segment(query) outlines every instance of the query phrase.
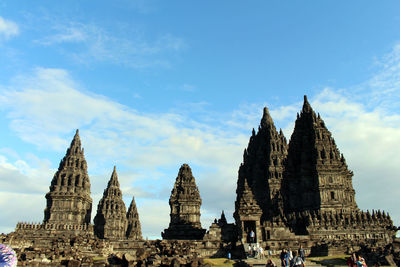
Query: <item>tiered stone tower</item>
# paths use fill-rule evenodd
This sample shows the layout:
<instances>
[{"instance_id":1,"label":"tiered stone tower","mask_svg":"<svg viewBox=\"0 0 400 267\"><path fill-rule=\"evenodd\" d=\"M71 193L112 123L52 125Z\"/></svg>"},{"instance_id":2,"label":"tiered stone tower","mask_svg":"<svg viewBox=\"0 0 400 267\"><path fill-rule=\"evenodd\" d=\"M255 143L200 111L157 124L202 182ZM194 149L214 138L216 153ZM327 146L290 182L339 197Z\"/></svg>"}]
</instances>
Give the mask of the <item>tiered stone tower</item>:
<instances>
[{"instance_id":1,"label":"tiered stone tower","mask_svg":"<svg viewBox=\"0 0 400 267\"><path fill-rule=\"evenodd\" d=\"M102 199L99 202L96 215L94 219L94 227L95 235L100 238L109 239L121 239L126 238L127 228L127 217L126 208L124 203L122 199L122 195L115 166L113 171L107 187L104 191Z\"/></svg>"},{"instance_id":2,"label":"tiered stone tower","mask_svg":"<svg viewBox=\"0 0 400 267\"><path fill-rule=\"evenodd\" d=\"M258 241L261 236L260 219L262 215L262 210L258 204L253 194L251 189L248 184L247 179L244 178L242 182L243 182L243 186L240 186L240 196L238 192L236 203L235 201L235 208L234 217L238 228L239 238L244 244L250 242L250 232L253 231L256 237L255 241Z\"/></svg>"},{"instance_id":3,"label":"tiered stone tower","mask_svg":"<svg viewBox=\"0 0 400 267\"><path fill-rule=\"evenodd\" d=\"M127 219L128 225L127 230L127 234L126 234L128 239L137 240L142 240L141 224L140 223L139 216L134 197L132 197L132 200L127 213Z\"/></svg>"},{"instance_id":4,"label":"tiered stone tower","mask_svg":"<svg viewBox=\"0 0 400 267\"><path fill-rule=\"evenodd\" d=\"M294 131L288 146L282 132L277 132L266 107L257 134L253 130L248 147L244 153L244 158L239 170L234 216L239 233L239 238L244 243L248 242L250 230L255 232L257 242L274 249L303 245L308 246L324 244L328 247L332 247L343 253L348 247L364 244L373 244L383 247L391 241L395 232L390 216L380 212L365 212L358 209L355 200L355 192L352 185L352 179L353 173L348 169L345 159L340 153L331 134L326 127L324 121L314 113L305 95L301 113L297 115Z\"/></svg>"},{"instance_id":5,"label":"tiered stone tower","mask_svg":"<svg viewBox=\"0 0 400 267\"><path fill-rule=\"evenodd\" d=\"M247 149L244 150L243 162L239 169L239 176L237 186L237 199L235 205L235 218L237 225L243 224L240 231L243 239L252 230L255 232L257 237L261 237L261 232L259 227L265 221L281 215L283 206L281 190L284 168L283 164L287 153L287 142L281 130L278 133L267 108L264 108L263 115L257 133L253 129ZM243 212L249 207L243 207L243 205L249 206L252 196L257 204L251 204L253 211ZM256 212L255 207L260 210Z\"/></svg>"},{"instance_id":6,"label":"tiered stone tower","mask_svg":"<svg viewBox=\"0 0 400 267\"><path fill-rule=\"evenodd\" d=\"M347 214L358 210L355 200L355 192L352 185L352 179L353 173L349 171L344 158L340 153L331 134L326 127L324 122L319 115L315 114L305 96L302 110L296 121L294 131L290 140L287 161L285 185L284 184L285 193L286 207L289 212L294 211L319 210L322 212L339 212Z\"/></svg>"},{"instance_id":7,"label":"tiered stone tower","mask_svg":"<svg viewBox=\"0 0 400 267\"><path fill-rule=\"evenodd\" d=\"M91 218L92 200L90 196L90 183L87 171L87 164L84 155L84 148L81 149L81 143L79 135L78 129L65 156L60 163L58 170L51 181L50 190L46 195L47 204L44 213L44 223L52 226L52 228L63 229L86 229L87 224L90 224Z\"/></svg>"},{"instance_id":8,"label":"tiered stone tower","mask_svg":"<svg viewBox=\"0 0 400 267\"><path fill-rule=\"evenodd\" d=\"M169 228L164 230L162 234L163 239L180 239L187 240L191 239L195 240L202 239L206 230L201 228L200 213L201 200L199 191L196 184L189 165L183 164L180 169L170 197L169 204L171 209L170 216L170 221Z\"/></svg>"}]
</instances>

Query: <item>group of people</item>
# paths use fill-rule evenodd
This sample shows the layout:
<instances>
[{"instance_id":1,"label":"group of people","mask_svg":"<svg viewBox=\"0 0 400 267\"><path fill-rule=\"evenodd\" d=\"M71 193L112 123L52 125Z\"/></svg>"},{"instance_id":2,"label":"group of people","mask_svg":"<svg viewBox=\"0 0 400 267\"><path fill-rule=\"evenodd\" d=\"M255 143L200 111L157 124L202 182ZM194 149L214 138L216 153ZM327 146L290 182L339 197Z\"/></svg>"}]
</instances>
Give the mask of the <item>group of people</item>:
<instances>
[{"instance_id":1,"label":"group of people","mask_svg":"<svg viewBox=\"0 0 400 267\"><path fill-rule=\"evenodd\" d=\"M289 249L283 249L280 255L281 265L283 267L305 267L305 261L306 263L305 255L305 251L304 249L301 245L298 251L292 251L288 248Z\"/></svg>"},{"instance_id":2,"label":"group of people","mask_svg":"<svg viewBox=\"0 0 400 267\"><path fill-rule=\"evenodd\" d=\"M248 256L251 257L262 259L266 258L265 257L265 253L264 250L261 245L260 247L258 244L254 245L249 244L248 249Z\"/></svg>"},{"instance_id":3,"label":"group of people","mask_svg":"<svg viewBox=\"0 0 400 267\"><path fill-rule=\"evenodd\" d=\"M352 253L352 254L347 260L347 265L350 267L367 267L365 259L360 255L355 254L357 253Z\"/></svg>"}]
</instances>

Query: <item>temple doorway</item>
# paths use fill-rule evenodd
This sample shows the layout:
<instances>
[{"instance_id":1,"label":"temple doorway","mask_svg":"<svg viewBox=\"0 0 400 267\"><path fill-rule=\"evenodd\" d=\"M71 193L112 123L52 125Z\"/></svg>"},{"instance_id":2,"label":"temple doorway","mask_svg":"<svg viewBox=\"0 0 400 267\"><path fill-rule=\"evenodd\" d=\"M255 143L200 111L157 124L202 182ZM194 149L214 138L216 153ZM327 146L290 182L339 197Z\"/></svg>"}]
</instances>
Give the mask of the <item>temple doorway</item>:
<instances>
[{"instance_id":1,"label":"temple doorway","mask_svg":"<svg viewBox=\"0 0 400 267\"><path fill-rule=\"evenodd\" d=\"M257 234L256 227L256 221L245 221L243 222L244 228L244 233L243 233L246 237L246 241L247 243L251 243L251 241L253 241L253 243L257 242L257 237L256 232ZM252 240L251 235L252 231L254 234L254 240Z\"/></svg>"}]
</instances>

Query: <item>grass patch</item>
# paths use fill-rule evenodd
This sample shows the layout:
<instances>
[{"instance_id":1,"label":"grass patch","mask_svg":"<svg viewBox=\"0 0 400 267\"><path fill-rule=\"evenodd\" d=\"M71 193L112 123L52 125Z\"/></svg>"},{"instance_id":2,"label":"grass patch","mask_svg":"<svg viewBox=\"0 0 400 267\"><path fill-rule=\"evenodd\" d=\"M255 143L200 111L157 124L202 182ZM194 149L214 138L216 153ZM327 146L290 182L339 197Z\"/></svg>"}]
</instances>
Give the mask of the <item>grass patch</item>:
<instances>
[{"instance_id":1,"label":"grass patch","mask_svg":"<svg viewBox=\"0 0 400 267\"><path fill-rule=\"evenodd\" d=\"M306 259L319 264L330 267L347 267L347 258L351 256L349 255L333 255L335 256L316 257L310 257Z\"/></svg>"},{"instance_id":2,"label":"grass patch","mask_svg":"<svg viewBox=\"0 0 400 267\"><path fill-rule=\"evenodd\" d=\"M104 260L107 258L105 257L93 257L93 259L94 261L99 260Z\"/></svg>"},{"instance_id":3,"label":"grass patch","mask_svg":"<svg viewBox=\"0 0 400 267\"><path fill-rule=\"evenodd\" d=\"M220 267L232 267L235 262L236 261L225 259L227 258L207 258L203 260L205 261L203 262L211 264L211 266Z\"/></svg>"}]
</instances>

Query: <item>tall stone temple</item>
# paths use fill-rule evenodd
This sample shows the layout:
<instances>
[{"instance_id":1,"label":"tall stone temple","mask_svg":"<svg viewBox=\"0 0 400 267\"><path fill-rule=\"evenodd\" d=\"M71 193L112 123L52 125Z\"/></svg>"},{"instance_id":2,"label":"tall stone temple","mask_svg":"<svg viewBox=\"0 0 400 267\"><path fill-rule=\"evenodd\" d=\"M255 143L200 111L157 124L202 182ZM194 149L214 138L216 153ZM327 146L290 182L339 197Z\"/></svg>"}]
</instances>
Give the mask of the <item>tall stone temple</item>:
<instances>
[{"instance_id":1,"label":"tall stone temple","mask_svg":"<svg viewBox=\"0 0 400 267\"><path fill-rule=\"evenodd\" d=\"M169 203L171 212L170 213L170 222L169 226L162 234L163 239L192 239L197 240L202 239L206 231L207 230L201 228L200 215L200 207L202 202L199 191L196 184L195 179L192 174L191 168L187 164L183 164L180 169L170 196Z\"/></svg>"},{"instance_id":2,"label":"tall stone temple","mask_svg":"<svg viewBox=\"0 0 400 267\"><path fill-rule=\"evenodd\" d=\"M90 194L90 183L87 171L87 164L84 155L84 149L82 148L78 129L65 156L60 162L59 167L52 180L49 188L50 190L46 195L47 204L44 213L44 223L55 226L66 225L70 228L76 228L77 226L81 228L85 225L89 225L91 220L92 200Z\"/></svg>"},{"instance_id":3,"label":"tall stone temple","mask_svg":"<svg viewBox=\"0 0 400 267\"><path fill-rule=\"evenodd\" d=\"M139 216L134 197L132 197L132 200L128 209L127 216L126 214L128 226L127 227L127 232L126 234L128 239L139 240L143 239L142 238L141 225L140 223Z\"/></svg>"},{"instance_id":4,"label":"tall stone temple","mask_svg":"<svg viewBox=\"0 0 400 267\"><path fill-rule=\"evenodd\" d=\"M360 211L355 201L355 191L352 185L352 178L353 174L349 169L332 136L321 117L314 112L305 95L302 110L297 116L293 133L288 144L281 130L277 131L266 107L257 132L253 129L248 146L243 155L243 163L239 166L237 185L234 217L238 231L238 237L244 243L249 242L249 232L254 231L257 242L272 248L278 249L288 245L297 246L301 244L308 247L321 243L328 244L335 244L334 247L347 247L359 243L388 244L393 237L395 233L392 221L388 214L374 211Z\"/></svg>"},{"instance_id":5,"label":"tall stone temple","mask_svg":"<svg viewBox=\"0 0 400 267\"><path fill-rule=\"evenodd\" d=\"M104 191L103 196L99 202L96 215L94 219L94 225L95 235L101 238L123 238L126 236L127 226L128 226L126 208L122 198L122 193L120 187L116 170L116 166L115 165L106 189Z\"/></svg>"}]
</instances>

